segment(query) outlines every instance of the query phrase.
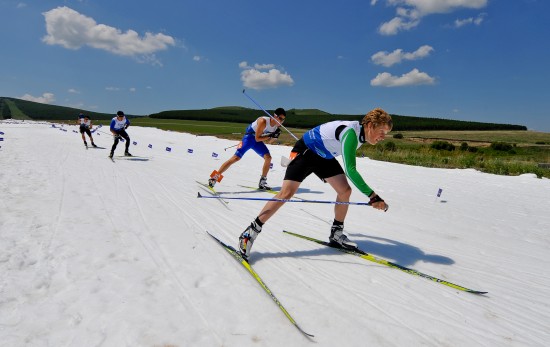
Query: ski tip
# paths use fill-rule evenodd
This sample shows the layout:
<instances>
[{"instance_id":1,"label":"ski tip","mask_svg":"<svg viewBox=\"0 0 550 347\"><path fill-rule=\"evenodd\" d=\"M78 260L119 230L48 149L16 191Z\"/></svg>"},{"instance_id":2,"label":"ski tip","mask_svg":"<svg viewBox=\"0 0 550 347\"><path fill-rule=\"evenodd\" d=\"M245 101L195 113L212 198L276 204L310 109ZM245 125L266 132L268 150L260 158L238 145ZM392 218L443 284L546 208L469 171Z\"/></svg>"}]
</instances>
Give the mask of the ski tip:
<instances>
[{"instance_id":1,"label":"ski tip","mask_svg":"<svg viewBox=\"0 0 550 347\"><path fill-rule=\"evenodd\" d=\"M298 330L307 338L311 339L315 337L313 334L308 333L301 328L296 322L293 322L293 323Z\"/></svg>"},{"instance_id":2,"label":"ski tip","mask_svg":"<svg viewBox=\"0 0 550 347\"><path fill-rule=\"evenodd\" d=\"M310 334L304 331L301 332L307 337L309 338L313 338L316 337L312 334Z\"/></svg>"},{"instance_id":3,"label":"ski tip","mask_svg":"<svg viewBox=\"0 0 550 347\"><path fill-rule=\"evenodd\" d=\"M488 294L488 292L486 291L480 291L470 290L469 292L473 294L481 295Z\"/></svg>"},{"instance_id":4,"label":"ski tip","mask_svg":"<svg viewBox=\"0 0 550 347\"><path fill-rule=\"evenodd\" d=\"M201 196L200 192L197 192L197 198L202 198L202 194Z\"/></svg>"}]
</instances>

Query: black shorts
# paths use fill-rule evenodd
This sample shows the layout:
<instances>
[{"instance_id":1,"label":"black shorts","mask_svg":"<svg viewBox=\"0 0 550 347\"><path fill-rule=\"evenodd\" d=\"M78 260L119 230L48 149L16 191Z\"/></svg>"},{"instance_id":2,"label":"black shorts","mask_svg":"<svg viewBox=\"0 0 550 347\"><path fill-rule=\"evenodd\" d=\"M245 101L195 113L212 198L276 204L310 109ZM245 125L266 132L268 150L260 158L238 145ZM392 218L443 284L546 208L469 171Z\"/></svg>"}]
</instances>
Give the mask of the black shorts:
<instances>
[{"instance_id":1,"label":"black shorts","mask_svg":"<svg viewBox=\"0 0 550 347\"><path fill-rule=\"evenodd\" d=\"M90 137L91 135L90 129L87 126L83 125L80 125L80 132L81 134L85 133L89 135Z\"/></svg>"},{"instance_id":2,"label":"black shorts","mask_svg":"<svg viewBox=\"0 0 550 347\"><path fill-rule=\"evenodd\" d=\"M312 173L316 174L322 180L341 174L345 174L339 162L335 158L329 159L324 159L311 150L306 147L303 139L300 139L293 148L292 152L296 152L298 153L290 163L287 168L285 175L284 180L289 180L301 182Z\"/></svg>"}]
</instances>

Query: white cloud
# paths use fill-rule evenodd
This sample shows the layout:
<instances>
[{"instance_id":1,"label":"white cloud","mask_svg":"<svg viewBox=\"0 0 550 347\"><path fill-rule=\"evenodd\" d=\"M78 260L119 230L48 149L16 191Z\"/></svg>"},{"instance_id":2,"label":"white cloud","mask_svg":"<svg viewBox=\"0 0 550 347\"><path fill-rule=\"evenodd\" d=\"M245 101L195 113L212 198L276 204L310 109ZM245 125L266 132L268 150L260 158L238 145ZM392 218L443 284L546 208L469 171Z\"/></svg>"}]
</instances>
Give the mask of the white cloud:
<instances>
[{"instance_id":1,"label":"white cloud","mask_svg":"<svg viewBox=\"0 0 550 347\"><path fill-rule=\"evenodd\" d=\"M20 99L46 104L50 104L54 102L55 101L55 97L53 93L51 93L45 92L47 93L43 93L43 95L38 97L35 97L29 94L26 94L18 98Z\"/></svg>"},{"instance_id":2,"label":"white cloud","mask_svg":"<svg viewBox=\"0 0 550 347\"><path fill-rule=\"evenodd\" d=\"M399 17L396 17L388 22L382 24L379 28L379 33L383 35L395 35L400 31L407 30L411 29L417 26L421 22L418 20L405 20Z\"/></svg>"},{"instance_id":3,"label":"white cloud","mask_svg":"<svg viewBox=\"0 0 550 347\"><path fill-rule=\"evenodd\" d=\"M244 69L248 69L265 70L274 69L276 65L272 64L259 64L257 63L252 66L248 65L248 62L244 61L243 61L239 63L239 68Z\"/></svg>"},{"instance_id":4,"label":"white cloud","mask_svg":"<svg viewBox=\"0 0 550 347\"><path fill-rule=\"evenodd\" d=\"M105 90L110 91L119 91L122 89L118 87L109 86L105 88Z\"/></svg>"},{"instance_id":5,"label":"white cloud","mask_svg":"<svg viewBox=\"0 0 550 347\"><path fill-rule=\"evenodd\" d=\"M479 9L487 6L488 0L386 0L387 4L391 6L404 6L404 8L419 12L420 17L432 14L436 14L449 13L455 10L464 8L471 9Z\"/></svg>"},{"instance_id":6,"label":"white cloud","mask_svg":"<svg viewBox=\"0 0 550 347\"><path fill-rule=\"evenodd\" d=\"M134 87L132 87L128 89L130 90L128 91L132 92L136 92L138 90Z\"/></svg>"},{"instance_id":7,"label":"white cloud","mask_svg":"<svg viewBox=\"0 0 550 347\"><path fill-rule=\"evenodd\" d=\"M27 4L23 2L19 2L16 6L17 9L18 7L18 9L27 7Z\"/></svg>"},{"instance_id":8,"label":"white cloud","mask_svg":"<svg viewBox=\"0 0 550 347\"><path fill-rule=\"evenodd\" d=\"M391 74L386 72L380 73L370 82L371 86L388 87L399 87L421 85L431 85L435 83L435 79L427 74L422 72L415 68L409 72L400 76L400 77L391 75Z\"/></svg>"},{"instance_id":9,"label":"white cloud","mask_svg":"<svg viewBox=\"0 0 550 347\"><path fill-rule=\"evenodd\" d=\"M137 56L134 57L137 62L141 63L150 64L154 66L162 67L163 65L161 61L157 58L155 54L149 54L145 55Z\"/></svg>"},{"instance_id":10,"label":"white cloud","mask_svg":"<svg viewBox=\"0 0 550 347\"><path fill-rule=\"evenodd\" d=\"M73 88L71 88L67 90L68 93L75 94L80 94L80 91L77 90Z\"/></svg>"},{"instance_id":11,"label":"white cloud","mask_svg":"<svg viewBox=\"0 0 550 347\"><path fill-rule=\"evenodd\" d=\"M69 99L67 99L64 101L68 104L66 106L79 109L83 109L86 108L84 103L82 102L75 103L71 103Z\"/></svg>"},{"instance_id":12,"label":"white cloud","mask_svg":"<svg viewBox=\"0 0 550 347\"><path fill-rule=\"evenodd\" d=\"M243 85L248 88L254 89L258 89L275 88L283 85L292 86L294 82L291 76L276 69L272 69L267 72L261 72L257 70L253 69L241 71L241 81L243 81Z\"/></svg>"},{"instance_id":13,"label":"white cloud","mask_svg":"<svg viewBox=\"0 0 550 347\"><path fill-rule=\"evenodd\" d=\"M68 49L77 49L86 46L107 51L118 55L127 56L150 55L158 51L165 50L170 46L174 46L176 42L173 37L161 33L155 34L148 32L141 38L135 30L128 30L124 32L117 28L102 24L98 24L94 19L81 14L74 10L65 6L53 9L43 13L45 18L47 35L41 40L50 45L60 45ZM158 61L155 57L152 61L156 62ZM151 63L151 59L145 61Z\"/></svg>"},{"instance_id":14,"label":"white cloud","mask_svg":"<svg viewBox=\"0 0 550 347\"><path fill-rule=\"evenodd\" d=\"M397 49L390 53L386 51L381 51L376 53L371 56L371 60L372 60L374 64L389 67L395 64L401 63L404 60L416 60L424 58L428 56L434 50L432 46L427 45L423 45L415 51L411 53L404 53L402 49Z\"/></svg>"},{"instance_id":15,"label":"white cloud","mask_svg":"<svg viewBox=\"0 0 550 347\"><path fill-rule=\"evenodd\" d=\"M287 72L282 72L278 69L276 69L274 64L255 64L254 67L249 66L247 62L245 61L239 63L239 67L244 70L241 73L241 80L246 88L259 89L276 88L280 86L292 86L294 82L291 76ZM268 70L266 71L259 71L261 70Z\"/></svg>"},{"instance_id":16,"label":"white cloud","mask_svg":"<svg viewBox=\"0 0 550 347\"><path fill-rule=\"evenodd\" d=\"M260 70L267 70L275 68L275 65L273 64L255 64L254 67L255 69Z\"/></svg>"},{"instance_id":17,"label":"white cloud","mask_svg":"<svg viewBox=\"0 0 550 347\"><path fill-rule=\"evenodd\" d=\"M386 5L396 7L396 17L387 22L383 23L379 28L379 33L383 35L394 35L401 31L409 30L415 27L419 24L422 17L433 14L438 14L449 13L461 9L480 9L486 7L489 0L386 0ZM377 1L372 0L371 5L376 5Z\"/></svg>"},{"instance_id":18,"label":"white cloud","mask_svg":"<svg viewBox=\"0 0 550 347\"><path fill-rule=\"evenodd\" d=\"M477 26L481 25L486 15L486 13L482 13L475 17L471 17L464 19L457 19L454 21L454 25L457 29L463 26L473 24Z\"/></svg>"}]
</instances>

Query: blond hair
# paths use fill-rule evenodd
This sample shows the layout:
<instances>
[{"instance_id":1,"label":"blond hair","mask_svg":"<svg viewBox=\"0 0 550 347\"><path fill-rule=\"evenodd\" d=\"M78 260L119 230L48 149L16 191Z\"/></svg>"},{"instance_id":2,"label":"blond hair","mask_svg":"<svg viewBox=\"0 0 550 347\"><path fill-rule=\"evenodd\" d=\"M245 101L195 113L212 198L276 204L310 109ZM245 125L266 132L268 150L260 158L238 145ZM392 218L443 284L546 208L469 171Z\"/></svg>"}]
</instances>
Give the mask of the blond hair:
<instances>
[{"instance_id":1,"label":"blond hair","mask_svg":"<svg viewBox=\"0 0 550 347\"><path fill-rule=\"evenodd\" d=\"M368 124L369 122L373 123L374 127L375 127L386 124L388 125L390 130L392 129L393 125L392 119L391 117L387 112L380 108L375 108L367 113L363 119L362 118L361 124Z\"/></svg>"}]
</instances>

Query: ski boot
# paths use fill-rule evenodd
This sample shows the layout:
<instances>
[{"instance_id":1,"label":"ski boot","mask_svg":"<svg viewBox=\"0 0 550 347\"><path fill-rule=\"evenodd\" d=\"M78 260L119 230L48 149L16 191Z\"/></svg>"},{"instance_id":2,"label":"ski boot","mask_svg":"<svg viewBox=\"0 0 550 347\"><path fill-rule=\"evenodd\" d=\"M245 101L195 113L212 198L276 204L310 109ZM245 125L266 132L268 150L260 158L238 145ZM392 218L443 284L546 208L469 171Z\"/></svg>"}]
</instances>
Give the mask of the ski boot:
<instances>
[{"instance_id":1,"label":"ski boot","mask_svg":"<svg viewBox=\"0 0 550 347\"><path fill-rule=\"evenodd\" d=\"M223 174L222 176L217 170L215 170L211 173L210 178L209 180L208 178L208 183L209 187L213 188L215 186L216 182L220 182L223 178Z\"/></svg>"},{"instance_id":2,"label":"ski boot","mask_svg":"<svg viewBox=\"0 0 550 347\"><path fill-rule=\"evenodd\" d=\"M260 190L272 190L272 189L267 183L267 177L263 176L262 175L258 186Z\"/></svg>"},{"instance_id":3,"label":"ski boot","mask_svg":"<svg viewBox=\"0 0 550 347\"><path fill-rule=\"evenodd\" d=\"M348 248L350 249L357 248L357 244L348 239L348 238L343 232L343 225L332 225L331 229L331 233L329 239L329 243L333 246L340 248Z\"/></svg>"},{"instance_id":4,"label":"ski boot","mask_svg":"<svg viewBox=\"0 0 550 347\"><path fill-rule=\"evenodd\" d=\"M239 247L240 253L244 259L248 260L248 258L251 252L251 249L256 238L262 229L254 220L245 230L239 237Z\"/></svg>"}]
</instances>

